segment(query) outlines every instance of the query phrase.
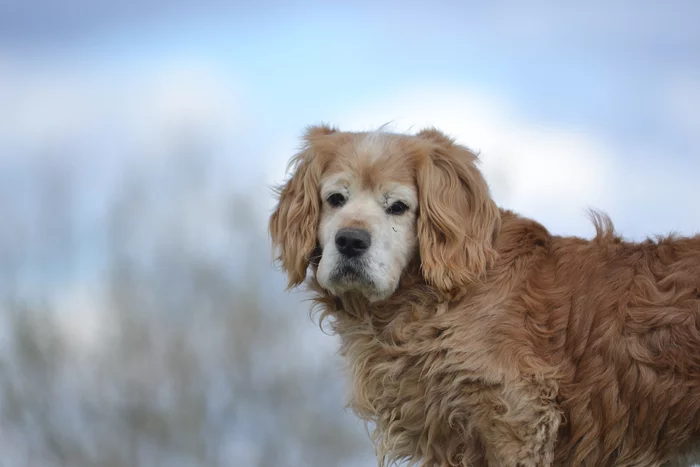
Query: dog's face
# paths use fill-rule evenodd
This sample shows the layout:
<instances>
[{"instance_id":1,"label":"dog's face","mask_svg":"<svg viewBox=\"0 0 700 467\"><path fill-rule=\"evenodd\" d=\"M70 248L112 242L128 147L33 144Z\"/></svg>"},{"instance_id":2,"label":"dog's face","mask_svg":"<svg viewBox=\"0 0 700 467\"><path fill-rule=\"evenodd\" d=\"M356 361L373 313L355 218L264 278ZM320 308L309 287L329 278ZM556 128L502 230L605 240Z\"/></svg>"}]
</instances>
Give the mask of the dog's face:
<instances>
[{"instance_id":1,"label":"dog's face","mask_svg":"<svg viewBox=\"0 0 700 467\"><path fill-rule=\"evenodd\" d=\"M292 160L293 176L279 188L279 202L270 219L270 230L273 242L279 249L279 259L293 286L304 281L310 261L314 267L318 283L331 294L360 293L370 301L386 299L396 291L403 273L413 259L419 260L426 281L444 293L451 293L482 275L494 255L491 242L499 227L498 210L488 194L488 188L474 164L476 156L435 130L426 130L414 135L401 135L382 132L358 133L341 132L325 127L313 127L306 133L304 149Z\"/></svg>"},{"instance_id":2,"label":"dog's face","mask_svg":"<svg viewBox=\"0 0 700 467\"><path fill-rule=\"evenodd\" d=\"M351 291L358 291L371 300L386 298L394 292L404 269L415 255L417 246L416 219L418 207L417 189L400 145L390 139L370 135L348 144L339 150L338 155L346 154L350 157L336 157L324 172L320 185L321 212L317 235L321 254L316 276L320 285L335 295Z\"/></svg>"}]
</instances>

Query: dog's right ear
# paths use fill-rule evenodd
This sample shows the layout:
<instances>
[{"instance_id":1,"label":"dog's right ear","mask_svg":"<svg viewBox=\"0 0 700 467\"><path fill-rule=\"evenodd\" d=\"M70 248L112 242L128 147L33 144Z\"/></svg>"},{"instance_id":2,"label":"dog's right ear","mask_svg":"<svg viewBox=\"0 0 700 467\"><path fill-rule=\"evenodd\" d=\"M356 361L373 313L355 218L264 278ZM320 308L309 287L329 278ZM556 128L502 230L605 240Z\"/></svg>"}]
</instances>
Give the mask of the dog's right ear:
<instances>
[{"instance_id":1,"label":"dog's right ear","mask_svg":"<svg viewBox=\"0 0 700 467\"><path fill-rule=\"evenodd\" d=\"M269 230L276 259L288 277L288 287L292 288L300 284L305 280L310 258L317 244L317 230L320 216L321 206L319 187L325 164L325 155L316 150L317 140L338 131L328 126L323 125L308 128L303 138L304 144L300 152L291 159L288 169L293 175L285 182L274 189L278 202L269 220Z\"/></svg>"}]
</instances>

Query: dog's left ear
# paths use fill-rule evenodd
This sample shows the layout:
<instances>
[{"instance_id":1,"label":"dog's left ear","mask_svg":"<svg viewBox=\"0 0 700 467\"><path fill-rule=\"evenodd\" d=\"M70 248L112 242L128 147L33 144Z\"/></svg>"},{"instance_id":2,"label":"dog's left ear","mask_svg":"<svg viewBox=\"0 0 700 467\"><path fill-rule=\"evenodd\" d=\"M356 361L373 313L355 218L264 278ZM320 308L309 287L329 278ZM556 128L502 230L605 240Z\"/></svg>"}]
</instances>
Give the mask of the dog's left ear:
<instances>
[{"instance_id":1,"label":"dog's left ear","mask_svg":"<svg viewBox=\"0 0 700 467\"><path fill-rule=\"evenodd\" d=\"M425 148L417 162L417 182L419 193L419 216L417 225L422 271L427 282L449 296L456 296L465 285L479 280L497 257L493 244L500 227L500 212L490 195L489 189L482 175L475 165L477 156L439 131L431 128L421 131L416 135L425 141Z\"/></svg>"}]
</instances>

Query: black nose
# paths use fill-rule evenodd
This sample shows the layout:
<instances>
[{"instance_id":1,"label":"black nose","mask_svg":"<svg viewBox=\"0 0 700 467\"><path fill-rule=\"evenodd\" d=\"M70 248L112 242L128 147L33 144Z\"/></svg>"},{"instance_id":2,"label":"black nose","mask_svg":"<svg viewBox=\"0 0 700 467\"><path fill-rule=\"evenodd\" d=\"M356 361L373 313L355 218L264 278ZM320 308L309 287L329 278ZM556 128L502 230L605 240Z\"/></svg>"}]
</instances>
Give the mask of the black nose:
<instances>
[{"instance_id":1,"label":"black nose","mask_svg":"<svg viewBox=\"0 0 700 467\"><path fill-rule=\"evenodd\" d=\"M355 257L360 255L366 251L371 245L371 236L367 230L355 228L343 228L336 233L335 242L339 252L346 257Z\"/></svg>"}]
</instances>

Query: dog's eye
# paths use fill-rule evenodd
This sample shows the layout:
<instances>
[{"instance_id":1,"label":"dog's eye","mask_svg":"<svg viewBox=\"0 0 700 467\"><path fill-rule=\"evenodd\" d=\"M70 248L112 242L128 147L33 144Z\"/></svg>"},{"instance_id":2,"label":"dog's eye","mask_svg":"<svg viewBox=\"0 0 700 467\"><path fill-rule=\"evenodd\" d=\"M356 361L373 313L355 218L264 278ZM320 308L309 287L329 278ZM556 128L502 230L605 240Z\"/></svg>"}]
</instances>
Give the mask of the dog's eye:
<instances>
[{"instance_id":1,"label":"dog's eye","mask_svg":"<svg viewBox=\"0 0 700 467\"><path fill-rule=\"evenodd\" d=\"M396 215L400 215L406 212L409 208L406 204L400 201L398 201L394 203L385 211L389 214Z\"/></svg>"},{"instance_id":2,"label":"dog's eye","mask_svg":"<svg viewBox=\"0 0 700 467\"><path fill-rule=\"evenodd\" d=\"M327 198L328 203L333 207L339 207L345 204L346 200L346 199L342 194L338 193L334 193Z\"/></svg>"}]
</instances>

